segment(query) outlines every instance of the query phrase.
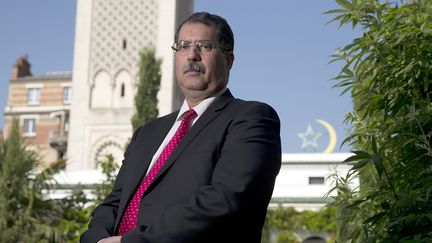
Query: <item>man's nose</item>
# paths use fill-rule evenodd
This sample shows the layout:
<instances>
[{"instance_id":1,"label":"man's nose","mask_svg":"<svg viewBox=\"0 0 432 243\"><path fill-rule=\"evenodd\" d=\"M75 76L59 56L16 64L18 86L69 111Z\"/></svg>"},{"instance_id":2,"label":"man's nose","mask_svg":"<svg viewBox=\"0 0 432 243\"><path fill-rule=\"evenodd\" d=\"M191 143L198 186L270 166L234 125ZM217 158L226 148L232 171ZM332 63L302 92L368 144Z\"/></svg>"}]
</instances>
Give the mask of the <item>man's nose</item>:
<instances>
[{"instance_id":1,"label":"man's nose","mask_svg":"<svg viewBox=\"0 0 432 243\"><path fill-rule=\"evenodd\" d=\"M194 60L192 61L200 60L201 58L200 54L200 50L198 46L196 45L192 45L187 52L188 60Z\"/></svg>"}]
</instances>

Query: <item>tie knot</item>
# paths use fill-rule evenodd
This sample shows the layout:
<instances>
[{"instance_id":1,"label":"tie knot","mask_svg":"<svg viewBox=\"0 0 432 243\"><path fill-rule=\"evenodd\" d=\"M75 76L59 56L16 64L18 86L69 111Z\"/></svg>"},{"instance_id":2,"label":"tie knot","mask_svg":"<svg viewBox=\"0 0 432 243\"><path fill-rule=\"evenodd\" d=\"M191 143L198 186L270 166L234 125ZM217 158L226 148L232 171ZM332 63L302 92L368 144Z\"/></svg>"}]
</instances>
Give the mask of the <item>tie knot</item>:
<instances>
[{"instance_id":1,"label":"tie knot","mask_svg":"<svg viewBox=\"0 0 432 243\"><path fill-rule=\"evenodd\" d=\"M195 110L193 109L189 109L187 112L186 110L183 120L187 121L188 123L196 117L197 117L197 114Z\"/></svg>"}]
</instances>

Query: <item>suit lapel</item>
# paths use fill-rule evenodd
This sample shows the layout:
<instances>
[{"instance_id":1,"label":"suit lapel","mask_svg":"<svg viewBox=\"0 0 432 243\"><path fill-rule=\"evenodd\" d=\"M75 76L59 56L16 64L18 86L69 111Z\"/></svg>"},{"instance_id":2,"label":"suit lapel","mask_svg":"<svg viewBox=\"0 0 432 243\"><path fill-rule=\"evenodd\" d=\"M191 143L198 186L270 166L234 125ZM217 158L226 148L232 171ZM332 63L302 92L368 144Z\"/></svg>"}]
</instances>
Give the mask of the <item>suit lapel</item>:
<instances>
[{"instance_id":1,"label":"suit lapel","mask_svg":"<svg viewBox=\"0 0 432 243\"><path fill-rule=\"evenodd\" d=\"M227 91L220 96L215 99L215 100L195 123L186 134L173 151L161 169L155 177L153 182L157 182L158 178L169 169L176 160L178 158L191 142L200 132L203 129L216 118L227 105L234 99L232 95L228 89ZM146 192L150 191L157 183L152 183Z\"/></svg>"},{"instance_id":2,"label":"suit lapel","mask_svg":"<svg viewBox=\"0 0 432 243\"><path fill-rule=\"evenodd\" d=\"M175 112L164 118L161 118L158 125L147 133L146 134L147 137L139 137L135 139L139 140L138 143L131 152L134 156L128 160L128 172L125 173L131 176L124 180L122 199L120 202L118 215L123 215L123 213L126 208L147 171L152 158L176 119L178 112ZM117 217L114 230L117 231L122 217ZM140 142L143 140L148 140L144 143Z\"/></svg>"},{"instance_id":3,"label":"suit lapel","mask_svg":"<svg viewBox=\"0 0 432 243\"><path fill-rule=\"evenodd\" d=\"M155 128L148 133L145 138L140 138L140 140L147 140L144 147L142 143L137 145L134 149L136 154L130 161L131 165L127 167L132 171L127 174L132 175L129 180L125 180L131 182L126 186L124 186L124 195L127 195L128 199L123 203L126 205L132 197L143 179L147 171L152 158L165 137L171 127L174 123L177 116L177 112L171 114L167 117L162 119L160 124Z\"/></svg>"}]
</instances>

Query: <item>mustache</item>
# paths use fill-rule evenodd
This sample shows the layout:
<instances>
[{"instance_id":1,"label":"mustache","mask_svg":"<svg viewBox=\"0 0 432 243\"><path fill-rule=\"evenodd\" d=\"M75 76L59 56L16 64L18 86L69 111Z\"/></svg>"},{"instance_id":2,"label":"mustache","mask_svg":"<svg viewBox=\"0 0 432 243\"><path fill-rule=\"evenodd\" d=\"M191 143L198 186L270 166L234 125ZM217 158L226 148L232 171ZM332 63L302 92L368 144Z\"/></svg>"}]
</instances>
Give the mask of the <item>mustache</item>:
<instances>
[{"instance_id":1,"label":"mustache","mask_svg":"<svg viewBox=\"0 0 432 243\"><path fill-rule=\"evenodd\" d=\"M185 73L191 71L200 72L204 73L206 70L205 66L201 64L194 62L190 62L186 64L183 68L183 73Z\"/></svg>"}]
</instances>

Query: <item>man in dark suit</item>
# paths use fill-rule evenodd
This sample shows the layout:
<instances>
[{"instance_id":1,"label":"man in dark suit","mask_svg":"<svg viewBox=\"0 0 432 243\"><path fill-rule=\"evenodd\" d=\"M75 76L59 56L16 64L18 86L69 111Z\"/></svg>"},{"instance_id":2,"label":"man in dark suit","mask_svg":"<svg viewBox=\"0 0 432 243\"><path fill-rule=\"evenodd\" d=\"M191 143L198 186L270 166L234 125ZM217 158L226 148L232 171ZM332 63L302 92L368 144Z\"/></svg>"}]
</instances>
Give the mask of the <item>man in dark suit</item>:
<instances>
[{"instance_id":1,"label":"man in dark suit","mask_svg":"<svg viewBox=\"0 0 432 243\"><path fill-rule=\"evenodd\" d=\"M203 12L193 14L180 25L176 33L175 43L172 47L175 52L175 65L178 84L186 99L180 110L150 122L136 130L127 149L123 163L112 191L93 213L89 228L81 237L81 242L174 243L198 243L260 242L262 228L273 189L276 176L279 171L281 162L280 123L276 112L269 106L261 102L245 101L234 98L227 88L229 73L234 60L233 48L234 44L233 34L226 20L216 15Z\"/></svg>"}]
</instances>

